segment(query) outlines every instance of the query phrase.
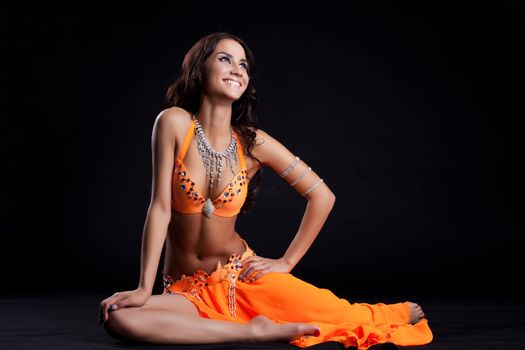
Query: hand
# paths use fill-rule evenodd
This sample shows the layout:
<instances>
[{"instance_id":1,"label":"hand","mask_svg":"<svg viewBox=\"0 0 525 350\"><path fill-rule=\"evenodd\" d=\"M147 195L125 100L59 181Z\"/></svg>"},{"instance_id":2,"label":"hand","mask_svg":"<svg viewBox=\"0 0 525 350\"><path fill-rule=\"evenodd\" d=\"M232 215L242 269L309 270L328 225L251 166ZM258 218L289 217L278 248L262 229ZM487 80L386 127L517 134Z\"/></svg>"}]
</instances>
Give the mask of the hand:
<instances>
[{"instance_id":1,"label":"hand","mask_svg":"<svg viewBox=\"0 0 525 350\"><path fill-rule=\"evenodd\" d=\"M250 278L249 282L252 282L258 279L265 274L269 272L280 272L289 273L293 267L283 258L275 259L268 258L264 258L259 256L251 256L241 262L241 266L244 266L239 276L239 280L243 281L249 278L253 273L254 275Z\"/></svg>"},{"instance_id":2,"label":"hand","mask_svg":"<svg viewBox=\"0 0 525 350\"><path fill-rule=\"evenodd\" d=\"M108 318L108 313L118 310L125 307L138 307L144 305L147 301L151 295L147 290L140 288L135 289L137 290L118 292L114 293L112 296L105 299L100 303L99 318L99 326L102 322L106 322Z\"/></svg>"}]
</instances>

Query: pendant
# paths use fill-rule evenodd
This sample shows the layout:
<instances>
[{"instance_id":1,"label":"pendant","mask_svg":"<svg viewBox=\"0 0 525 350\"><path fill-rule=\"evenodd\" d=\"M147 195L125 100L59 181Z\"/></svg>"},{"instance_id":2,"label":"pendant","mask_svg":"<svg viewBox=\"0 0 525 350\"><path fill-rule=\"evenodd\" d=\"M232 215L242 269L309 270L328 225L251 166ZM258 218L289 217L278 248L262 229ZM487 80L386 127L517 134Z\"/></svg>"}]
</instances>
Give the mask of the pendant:
<instances>
[{"instance_id":1,"label":"pendant","mask_svg":"<svg viewBox=\"0 0 525 350\"><path fill-rule=\"evenodd\" d=\"M203 214L207 217L209 218L211 214L215 209L212 202L210 198L208 198L204 205L202 209Z\"/></svg>"}]
</instances>

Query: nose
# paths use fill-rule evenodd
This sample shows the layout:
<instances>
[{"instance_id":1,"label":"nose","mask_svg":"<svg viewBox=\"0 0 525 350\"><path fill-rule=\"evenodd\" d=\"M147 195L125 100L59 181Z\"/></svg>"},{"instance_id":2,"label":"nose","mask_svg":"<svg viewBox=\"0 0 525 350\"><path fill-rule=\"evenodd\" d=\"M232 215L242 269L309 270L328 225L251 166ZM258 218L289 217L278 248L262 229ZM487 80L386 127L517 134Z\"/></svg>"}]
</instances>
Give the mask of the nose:
<instances>
[{"instance_id":1,"label":"nose","mask_svg":"<svg viewBox=\"0 0 525 350\"><path fill-rule=\"evenodd\" d=\"M236 75L240 77L244 76L243 75L243 71L238 67L234 67L233 69L232 67L231 74L232 74Z\"/></svg>"},{"instance_id":2,"label":"nose","mask_svg":"<svg viewBox=\"0 0 525 350\"><path fill-rule=\"evenodd\" d=\"M242 77L242 73L241 73L238 71L232 71L231 74L236 76L240 78Z\"/></svg>"}]
</instances>

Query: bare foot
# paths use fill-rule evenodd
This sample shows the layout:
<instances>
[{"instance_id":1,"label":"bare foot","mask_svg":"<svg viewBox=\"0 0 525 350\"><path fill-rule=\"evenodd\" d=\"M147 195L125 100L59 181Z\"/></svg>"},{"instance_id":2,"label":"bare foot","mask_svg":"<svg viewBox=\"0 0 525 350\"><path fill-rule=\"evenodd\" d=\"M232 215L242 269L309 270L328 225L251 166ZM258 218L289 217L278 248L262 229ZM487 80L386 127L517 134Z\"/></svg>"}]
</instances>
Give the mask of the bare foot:
<instances>
[{"instance_id":1,"label":"bare foot","mask_svg":"<svg viewBox=\"0 0 525 350\"><path fill-rule=\"evenodd\" d=\"M319 336L320 330L317 326L303 323L297 323L279 324L274 322L264 315L259 315L252 318L249 323L252 327L254 335L256 341L290 341L298 339L303 336Z\"/></svg>"},{"instance_id":2,"label":"bare foot","mask_svg":"<svg viewBox=\"0 0 525 350\"><path fill-rule=\"evenodd\" d=\"M410 302L409 301L410 309L410 317L409 322L410 324L414 324L418 323L422 319L426 317L421 308L418 304Z\"/></svg>"}]
</instances>

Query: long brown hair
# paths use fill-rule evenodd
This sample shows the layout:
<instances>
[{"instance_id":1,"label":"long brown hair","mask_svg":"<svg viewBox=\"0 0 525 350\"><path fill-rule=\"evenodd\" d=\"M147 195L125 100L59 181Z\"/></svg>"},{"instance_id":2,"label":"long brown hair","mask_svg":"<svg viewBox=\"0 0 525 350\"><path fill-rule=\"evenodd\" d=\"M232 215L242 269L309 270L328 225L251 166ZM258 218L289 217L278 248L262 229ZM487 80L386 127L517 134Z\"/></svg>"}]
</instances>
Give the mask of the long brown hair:
<instances>
[{"instance_id":1,"label":"long brown hair","mask_svg":"<svg viewBox=\"0 0 525 350\"><path fill-rule=\"evenodd\" d=\"M259 129L257 119L257 112L259 100L255 87L251 84L255 71L255 62L253 54L244 41L235 35L225 32L219 32L206 35L197 41L186 54L183 61L180 76L172 83L168 87L165 98L167 107L177 106L193 113L197 113L199 108L201 92L202 66L204 62L214 51L218 42L223 39L232 39L236 41L243 47L248 63L247 71L250 81L246 90L240 98L232 104L232 113L231 124L242 140L244 154L254 159L260 164L262 163L251 152L255 144L256 130ZM255 200L260 189L260 183L263 167L261 166L257 172L253 175L249 182L247 197L241 210L242 214L248 212L256 204Z\"/></svg>"}]
</instances>

